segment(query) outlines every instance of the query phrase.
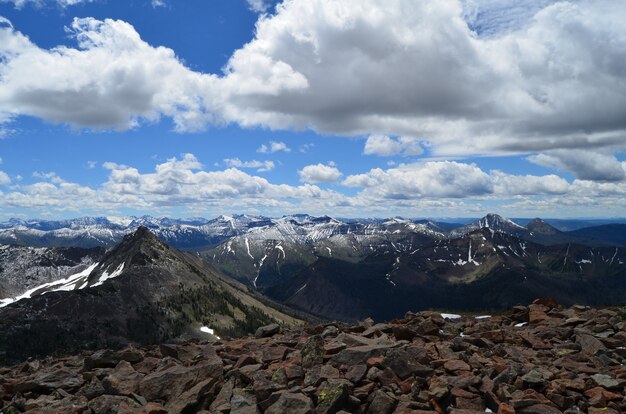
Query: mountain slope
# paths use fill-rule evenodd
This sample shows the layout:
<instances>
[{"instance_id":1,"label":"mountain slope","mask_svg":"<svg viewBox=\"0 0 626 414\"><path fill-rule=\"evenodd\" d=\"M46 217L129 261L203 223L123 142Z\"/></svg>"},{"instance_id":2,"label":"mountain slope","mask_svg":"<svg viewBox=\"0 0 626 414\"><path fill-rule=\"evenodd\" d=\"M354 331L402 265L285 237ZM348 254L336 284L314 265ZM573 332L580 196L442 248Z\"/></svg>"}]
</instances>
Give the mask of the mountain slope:
<instances>
[{"instance_id":1,"label":"mountain slope","mask_svg":"<svg viewBox=\"0 0 626 414\"><path fill-rule=\"evenodd\" d=\"M445 234L441 232L434 222L416 222L396 218L383 221L362 223L354 222L350 223L337 220L326 216L318 217L302 215L272 220L271 224L253 229L244 234L229 239L213 249L202 252L203 256L214 265L229 275L259 288L269 287L285 281L312 264L320 257L333 258L355 263L376 251L409 251L425 243L445 238Z\"/></svg>"},{"instance_id":2,"label":"mountain slope","mask_svg":"<svg viewBox=\"0 0 626 414\"><path fill-rule=\"evenodd\" d=\"M266 293L287 304L322 316L346 320L356 320L368 316L380 319L392 319L400 316L408 309L442 308L464 310L500 309L540 297L556 297L563 303L579 303L600 304L623 303L626 296L626 249L611 247L594 248L573 244L546 246L483 228L456 239L436 241L409 252L376 252L357 264L329 258L322 258L283 284L268 289Z\"/></svg>"},{"instance_id":3,"label":"mountain slope","mask_svg":"<svg viewBox=\"0 0 626 414\"><path fill-rule=\"evenodd\" d=\"M31 298L20 300L0 310L0 338L12 338L0 340L0 359L12 360L27 356L43 355L56 350L68 350L97 347L113 347L128 343L156 343L177 338L209 337L198 329L203 326L211 328L219 336L234 336L252 332L259 326L274 322L290 325L298 324L299 320L276 309L267 301L246 292L245 288L223 277L193 255L175 250L161 241L145 227L141 227L132 235L128 235L87 272L79 274L59 290L49 286L32 293Z\"/></svg>"},{"instance_id":4,"label":"mountain slope","mask_svg":"<svg viewBox=\"0 0 626 414\"><path fill-rule=\"evenodd\" d=\"M583 228L576 230L567 232L568 235L574 236L583 239L601 240L612 245L626 246L626 224L614 223L616 224L609 224L597 226Z\"/></svg>"},{"instance_id":5,"label":"mountain slope","mask_svg":"<svg viewBox=\"0 0 626 414\"><path fill-rule=\"evenodd\" d=\"M77 273L85 269L104 255L105 249L100 247L91 249L75 248L39 248L11 245L0 245L0 299L15 296L36 286L62 279L69 275Z\"/></svg>"}]
</instances>

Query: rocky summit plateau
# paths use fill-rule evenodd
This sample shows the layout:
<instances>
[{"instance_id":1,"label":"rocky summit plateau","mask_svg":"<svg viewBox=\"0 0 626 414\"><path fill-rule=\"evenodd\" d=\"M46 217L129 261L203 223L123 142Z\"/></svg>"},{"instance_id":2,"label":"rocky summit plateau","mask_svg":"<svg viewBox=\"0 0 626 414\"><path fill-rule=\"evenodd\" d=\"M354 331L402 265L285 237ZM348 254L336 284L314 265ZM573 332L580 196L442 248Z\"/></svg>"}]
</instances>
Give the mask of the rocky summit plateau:
<instances>
[{"instance_id":1,"label":"rocky summit plateau","mask_svg":"<svg viewBox=\"0 0 626 414\"><path fill-rule=\"evenodd\" d=\"M562 307L552 300L544 299L494 315L458 315L427 311L406 314L404 318L376 324L370 318L355 324L327 323L285 329L276 324L260 327L254 335L226 341L206 342L198 340L149 346L87 351L69 356L33 359L0 370L0 412L5 413L226 413L350 413L421 414L430 413L469 414L490 412L502 414L544 414L573 413L614 414L626 412L626 307L592 308L584 306Z\"/></svg>"}]
</instances>

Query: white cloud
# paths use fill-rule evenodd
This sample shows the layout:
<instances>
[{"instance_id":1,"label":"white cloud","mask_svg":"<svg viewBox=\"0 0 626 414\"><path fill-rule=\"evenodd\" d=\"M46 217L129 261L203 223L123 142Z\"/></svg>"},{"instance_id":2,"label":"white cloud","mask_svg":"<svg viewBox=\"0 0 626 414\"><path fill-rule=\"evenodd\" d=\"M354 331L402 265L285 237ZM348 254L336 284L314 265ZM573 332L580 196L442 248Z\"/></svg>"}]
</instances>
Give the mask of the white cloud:
<instances>
[{"instance_id":1,"label":"white cloud","mask_svg":"<svg viewBox=\"0 0 626 414\"><path fill-rule=\"evenodd\" d=\"M222 170L208 171L193 154L186 154L160 163L150 172L112 162L102 163L108 171L108 178L98 186L87 186L66 181L54 173L34 173L35 183L24 183L17 178L12 181L0 173L0 183L8 189L0 194L0 203L5 213L15 209L56 214L61 211L101 214L122 209L143 212L182 211L196 214L211 211L261 211L265 214L280 214L303 211L322 214L330 212L354 216L359 215L471 215L481 214L497 206L498 210L522 215L589 214L590 207L600 215L625 215L626 182L599 182L577 179L570 182L556 175L513 175L498 171L484 171L475 165L461 162L435 161L399 165L388 169L373 169L363 174L350 175L343 180L343 185L356 187L353 196L334 190L325 190L308 182L336 182L342 174L336 168L327 164L309 165L299 173L305 184L291 185L276 183L233 167Z\"/></svg>"},{"instance_id":2,"label":"white cloud","mask_svg":"<svg viewBox=\"0 0 626 414\"><path fill-rule=\"evenodd\" d=\"M586 150L556 150L551 152L542 153L528 157L527 159L535 164L556 170L570 172L576 177L582 180L607 181L621 181L626 179L626 172L623 163L617 160L615 156L609 153L605 153Z\"/></svg>"},{"instance_id":3,"label":"white cloud","mask_svg":"<svg viewBox=\"0 0 626 414\"><path fill-rule=\"evenodd\" d=\"M257 150L258 153L267 153L286 152L290 152L291 150L284 142L276 141L271 141L267 144L262 144Z\"/></svg>"},{"instance_id":4,"label":"white cloud","mask_svg":"<svg viewBox=\"0 0 626 414\"><path fill-rule=\"evenodd\" d=\"M251 10L257 13L262 13L266 12L269 7L269 4L263 0L246 0L250 9Z\"/></svg>"},{"instance_id":5,"label":"white cloud","mask_svg":"<svg viewBox=\"0 0 626 414\"><path fill-rule=\"evenodd\" d=\"M0 186L5 186L10 184L11 182L11 180L8 174L3 171L0 171Z\"/></svg>"},{"instance_id":6,"label":"white cloud","mask_svg":"<svg viewBox=\"0 0 626 414\"><path fill-rule=\"evenodd\" d=\"M236 93L238 106L231 115L245 125L261 124L274 128L311 128L323 132L352 135L365 134L426 137L435 155L491 154L536 151L554 148L623 145L626 128L626 86L621 81L620 71L626 35L626 28L620 23L626 15L626 4L604 0L553 3L524 18L525 24L488 39L477 38L467 25L461 3L457 1L436 2L405 0L342 1L308 0L285 2L277 8L276 14L259 20L255 38L234 54L229 63L226 80L240 78L250 84L272 84L280 73L291 87L283 89L240 91ZM261 71L252 70L257 62L265 62ZM504 7L497 14L503 19ZM306 82L297 81L299 74Z\"/></svg>"},{"instance_id":7,"label":"white cloud","mask_svg":"<svg viewBox=\"0 0 626 414\"><path fill-rule=\"evenodd\" d=\"M477 198L492 197L505 198L524 195L562 194L567 192L570 186L567 181L555 175L539 176L521 176L507 174L499 171L485 172L476 165L449 161L442 161L436 162L430 161L422 163L405 164L385 170L376 168L364 174L350 175L343 181L344 185L351 187L360 187L364 189L359 196L375 202L385 202L385 200L406 200L426 198Z\"/></svg>"},{"instance_id":8,"label":"white cloud","mask_svg":"<svg viewBox=\"0 0 626 414\"><path fill-rule=\"evenodd\" d=\"M98 164L97 161L87 161L86 166L89 169L94 169L97 165Z\"/></svg>"},{"instance_id":9,"label":"white cloud","mask_svg":"<svg viewBox=\"0 0 626 414\"><path fill-rule=\"evenodd\" d=\"M306 153L313 149L315 146L315 144L313 143L308 143L301 145L299 148L299 152L302 153Z\"/></svg>"},{"instance_id":10,"label":"white cloud","mask_svg":"<svg viewBox=\"0 0 626 414\"><path fill-rule=\"evenodd\" d=\"M238 158L232 158L230 159L224 159L224 163L229 167L242 168L247 168L256 169L257 172L265 172L270 171L276 167L273 161L259 161L255 160L249 161L242 161Z\"/></svg>"},{"instance_id":11,"label":"white cloud","mask_svg":"<svg viewBox=\"0 0 626 414\"><path fill-rule=\"evenodd\" d=\"M302 182L311 183L328 183L335 182L343 175L340 171L330 163L326 165L320 163L318 164L305 166L302 170L298 171L298 173Z\"/></svg>"},{"instance_id":12,"label":"white cloud","mask_svg":"<svg viewBox=\"0 0 626 414\"><path fill-rule=\"evenodd\" d=\"M236 168L230 168L219 171L205 171L201 163L191 154L185 154L180 158L171 158L155 167L154 173L143 173L135 168L108 161L102 165L110 171L107 181L95 188L65 181L53 173L37 173L33 175L43 181L26 185L16 184L9 193L0 194L0 203L8 207L80 211L88 210L105 211L122 208L146 211L167 208L204 209L215 207L241 210L253 208L275 208L284 211L291 209L302 211L302 203L314 210L330 209L346 200L345 196L333 191L323 190L316 186L307 184L298 186L271 183L264 178L248 174Z\"/></svg>"},{"instance_id":13,"label":"white cloud","mask_svg":"<svg viewBox=\"0 0 626 414\"><path fill-rule=\"evenodd\" d=\"M0 0L0 3L12 3L15 8L19 9L23 8L26 4L31 4L37 7L41 7L46 4L46 0ZM50 0L50 2L55 3L59 6L65 8L65 7L72 6L83 3L90 3L96 0Z\"/></svg>"},{"instance_id":14,"label":"white cloud","mask_svg":"<svg viewBox=\"0 0 626 414\"><path fill-rule=\"evenodd\" d=\"M165 7L166 5L166 4L165 0L151 0L151 4L153 8L161 7Z\"/></svg>"},{"instance_id":15,"label":"white cloud","mask_svg":"<svg viewBox=\"0 0 626 414\"><path fill-rule=\"evenodd\" d=\"M409 137L402 137L394 138L384 135L372 135L367 138L363 151L365 155L376 155L385 157L396 156L401 156L408 157L418 155L423 153L423 150L419 143L416 139Z\"/></svg>"},{"instance_id":16,"label":"white cloud","mask_svg":"<svg viewBox=\"0 0 626 414\"><path fill-rule=\"evenodd\" d=\"M156 121L162 116L171 116L178 130L196 130L215 120L205 111L207 102L197 91L210 91L214 77L191 72L177 59L172 50L162 47L154 48L142 41L132 26L125 22L113 20L98 21L92 18L74 19L69 32L78 40L79 50L60 46L50 50L39 49L26 37L8 27L0 27L0 64L0 119L22 115L31 115L53 122L70 124L76 127L128 129L138 124L139 120Z\"/></svg>"}]
</instances>

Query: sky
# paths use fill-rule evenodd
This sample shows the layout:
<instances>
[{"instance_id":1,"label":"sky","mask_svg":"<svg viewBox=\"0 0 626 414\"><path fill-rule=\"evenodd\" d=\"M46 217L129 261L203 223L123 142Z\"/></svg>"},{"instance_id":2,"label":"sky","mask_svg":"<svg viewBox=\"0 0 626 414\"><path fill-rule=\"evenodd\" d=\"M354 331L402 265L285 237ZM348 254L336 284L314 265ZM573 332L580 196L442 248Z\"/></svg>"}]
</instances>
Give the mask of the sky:
<instances>
[{"instance_id":1,"label":"sky","mask_svg":"<svg viewBox=\"0 0 626 414\"><path fill-rule=\"evenodd\" d=\"M87 215L145 215L184 217L242 213L276 216L295 213L325 214L343 217L478 217L490 211L511 217L626 217L626 3L609 0L341 0L129 0L0 0L0 218L66 218Z\"/></svg>"}]
</instances>

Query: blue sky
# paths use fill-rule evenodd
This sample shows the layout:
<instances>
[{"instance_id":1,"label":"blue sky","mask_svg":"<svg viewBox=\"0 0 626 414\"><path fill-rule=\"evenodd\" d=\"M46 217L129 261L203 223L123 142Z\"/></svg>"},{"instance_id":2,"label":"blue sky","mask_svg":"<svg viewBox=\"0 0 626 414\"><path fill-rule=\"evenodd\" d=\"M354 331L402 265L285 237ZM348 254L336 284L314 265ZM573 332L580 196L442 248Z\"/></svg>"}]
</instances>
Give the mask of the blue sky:
<instances>
[{"instance_id":1,"label":"blue sky","mask_svg":"<svg viewBox=\"0 0 626 414\"><path fill-rule=\"evenodd\" d=\"M625 30L618 18L626 16L626 7L606 1L586 2L452 0L438 4L405 0L332 3L326 0L274 2L235 0L140 0L125 2L109 0L0 0L0 218L145 214L179 216L208 216L245 212L278 215L300 212L346 216L475 217L491 211L514 217L625 217L626 88L623 84Z\"/></svg>"}]
</instances>

